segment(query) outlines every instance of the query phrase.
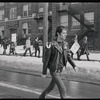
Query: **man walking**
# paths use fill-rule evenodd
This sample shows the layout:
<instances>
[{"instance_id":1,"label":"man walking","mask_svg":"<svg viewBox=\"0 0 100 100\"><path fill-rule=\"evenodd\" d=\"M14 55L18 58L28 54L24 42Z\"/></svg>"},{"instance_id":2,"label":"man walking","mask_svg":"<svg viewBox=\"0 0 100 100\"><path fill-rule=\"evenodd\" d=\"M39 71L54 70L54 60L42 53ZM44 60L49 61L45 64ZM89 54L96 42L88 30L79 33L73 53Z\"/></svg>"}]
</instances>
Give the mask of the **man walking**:
<instances>
[{"instance_id":1,"label":"man walking","mask_svg":"<svg viewBox=\"0 0 100 100\"><path fill-rule=\"evenodd\" d=\"M3 55L7 54L6 53L7 48L8 44L7 38L5 38L2 43L4 51L3 50Z\"/></svg>"},{"instance_id":2,"label":"man walking","mask_svg":"<svg viewBox=\"0 0 100 100\"><path fill-rule=\"evenodd\" d=\"M40 56L40 50L38 37L37 37L34 42L33 45L35 49L35 57L37 57L37 50L38 52L38 59Z\"/></svg>"},{"instance_id":3,"label":"man walking","mask_svg":"<svg viewBox=\"0 0 100 100\"><path fill-rule=\"evenodd\" d=\"M28 37L26 41L26 48L24 49L26 49L24 54L22 55L25 56L26 56L27 51L29 51L30 55L31 56L32 56L31 51L31 44L30 37Z\"/></svg>"},{"instance_id":4,"label":"man walking","mask_svg":"<svg viewBox=\"0 0 100 100\"><path fill-rule=\"evenodd\" d=\"M72 65L74 70L75 70L76 72L77 68L74 62L73 63L73 59L71 58L69 49L68 44L65 40L67 35L67 32L64 26L59 26L56 28L56 32L55 34L56 40L52 41L54 42L49 43L49 45L46 45L44 54L43 59L43 66L42 77L45 78L46 78L47 71L47 67L49 69L51 77L52 77L51 81L48 87L43 91L39 97L40 98L45 98L46 95L52 91L55 86L56 84L59 90L60 96L62 98L67 98L67 93L66 88L61 78L61 73L64 67L66 67L67 63L67 61Z\"/></svg>"},{"instance_id":5,"label":"man walking","mask_svg":"<svg viewBox=\"0 0 100 100\"><path fill-rule=\"evenodd\" d=\"M80 60L80 57L85 54L86 54L87 60L89 61L90 60L89 57L88 45L87 40L87 36L85 36L82 41L80 49L80 54L78 60Z\"/></svg>"},{"instance_id":6,"label":"man walking","mask_svg":"<svg viewBox=\"0 0 100 100\"><path fill-rule=\"evenodd\" d=\"M13 56L15 53L15 43L13 42L11 42L10 45L9 56L12 52Z\"/></svg>"}]
</instances>

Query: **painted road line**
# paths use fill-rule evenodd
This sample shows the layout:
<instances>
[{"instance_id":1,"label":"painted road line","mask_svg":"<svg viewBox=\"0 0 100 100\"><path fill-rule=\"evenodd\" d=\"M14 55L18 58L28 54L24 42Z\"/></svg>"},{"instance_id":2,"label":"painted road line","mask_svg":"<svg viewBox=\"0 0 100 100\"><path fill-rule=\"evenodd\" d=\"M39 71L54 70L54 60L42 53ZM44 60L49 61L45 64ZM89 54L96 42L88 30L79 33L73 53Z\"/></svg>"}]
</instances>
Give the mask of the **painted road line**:
<instances>
[{"instance_id":1,"label":"painted road line","mask_svg":"<svg viewBox=\"0 0 100 100\"><path fill-rule=\"evenodd\" d=\"M5 82L1 81L0 83L0 87L1 86L5 87L19 90L32 93L39 95L42 93L40 91L39 93L40 90L38 88L39 91L36 91L36 89L30 89L29 87L17 84L13 84L9 82ZM55 98L61 98L59 96L49 95L48 96L48 97Z\"/></svg>"}]
</instances>

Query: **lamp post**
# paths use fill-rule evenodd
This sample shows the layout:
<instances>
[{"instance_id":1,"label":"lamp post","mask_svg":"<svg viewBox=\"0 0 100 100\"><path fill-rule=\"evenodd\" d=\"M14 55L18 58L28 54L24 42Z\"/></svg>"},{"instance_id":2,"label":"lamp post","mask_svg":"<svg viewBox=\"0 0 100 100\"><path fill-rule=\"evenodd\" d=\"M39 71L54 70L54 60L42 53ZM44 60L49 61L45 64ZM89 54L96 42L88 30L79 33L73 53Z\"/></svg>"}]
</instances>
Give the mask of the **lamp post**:
<instances>
[{"instance_id":1,"label":"lamp post","mask_svg":"<svg viewBox=\"0 0 100 100\"><path fill-rule=\"evenodd\" d=\"M44 7L43 18L43 32L44 30L43 35L43 55L42 58L44 55L44 54L46 42L48 42L48 3L44 3ZM43 62L43 58L42 59Z\"/></svg>"}]
</instances>

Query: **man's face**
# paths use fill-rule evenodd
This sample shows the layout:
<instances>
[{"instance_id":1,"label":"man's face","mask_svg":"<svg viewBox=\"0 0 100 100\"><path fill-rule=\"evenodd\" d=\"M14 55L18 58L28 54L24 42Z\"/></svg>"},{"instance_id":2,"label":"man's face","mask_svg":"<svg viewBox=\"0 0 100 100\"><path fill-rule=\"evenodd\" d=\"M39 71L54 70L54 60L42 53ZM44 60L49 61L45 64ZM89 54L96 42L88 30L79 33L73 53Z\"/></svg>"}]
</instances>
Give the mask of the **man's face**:
<instances>
[{"instance_id":1,"label":"man's face","mask_svg":"<svg viewBox=\"0 0 100 100\"><path fill-rule=\"evenodd\" d=\"M67 33L66 29L63 29L60 36L64 41L66 39Z\"/></svg>"}]
</instances>

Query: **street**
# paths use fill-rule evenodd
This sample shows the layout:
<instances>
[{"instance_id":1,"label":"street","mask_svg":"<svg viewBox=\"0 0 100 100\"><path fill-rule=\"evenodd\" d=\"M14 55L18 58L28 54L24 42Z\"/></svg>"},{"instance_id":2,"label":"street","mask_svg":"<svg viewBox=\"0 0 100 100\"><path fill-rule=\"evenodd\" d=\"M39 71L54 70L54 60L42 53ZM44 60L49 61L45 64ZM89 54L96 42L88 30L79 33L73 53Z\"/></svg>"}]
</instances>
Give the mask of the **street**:
<instances>
[{"instance_id":1,"label":"street","mask_svg":"<svg viewBox=\"0 0 100 100\"><path fill-rule=\"evenodd\" d=\"M51 76L49 70L56 69L53 71L59 71L60 66L63 66L62 77L67 90L67 94L68 98L100 98L100 27L99 29L100 23L100 14L99 3L83 3L79 2L75 3L63 2L59 2L54 3L50 2L44 3L34 3L30 2L24 3L17 3L12 2L10 3L6 2L6 3L2 2L0 5L1 9L0 10L0 98L39 98L39 96L46 87L50 84ZM49 94L46 98L60 98L60 94L58 90L57 85ZM44 72L47 67L47 78L45 79L41 77L42 73L46 73ZM72 59L69 59L69 57L72 53ZM46 47L48 52L46 54ZM38 54L37 52L38 49Z\"/></svg>"},{"instance_id":2,"label":"street","mask_svg":"<svg viewBox=\"0 0 100 100\"><path fill-rule=\"evenodd\" d=\"M38 98L40 94L48 85L50 81L50 78L44 79L39 76L25 74L24 72L24 74L20 73L12 72L1 70L0 71L0 98ZM68 95L68 98L100 98L100 86L95 84L91 84L83 83L72 81L68 81L63 79L64 82L66 86ZM59 98L59 92L56 86L53 91L46 97L49 98Z\"/></svg>"},{"instance_id":3,"label":"street","mask_svg":"<svg viewBox=\"0 0 100 100\"><path fill-rule=\"evenodd\" d=\"M26 92L25 89L19 88L12 85L6 84L4 82L0 82L0 98L36 98L39 96L35 94L30 91L27 90ZM28 92L27 93L27 91L28 91Z\"/></svg>"},{"instance_id":4,"label":"street","mask_svg":"<svg viewBox=\"0 0 100 100\"><path fill-rule=\"evenodd\" d=\"M1 70L0 71L1 72L0 75L3 77L0 77L0 98L38 98L42 90L41 91L41 87L43 90L42 85L42 84L40 85L39 79L42 79L39 77L33 76L25 74L21 74L13 72L9 72ZM52 98L57 98L56 96L50 95L47 97ZM43 85L44 87L44 84Z\"/></svg>"}]
</instances>

